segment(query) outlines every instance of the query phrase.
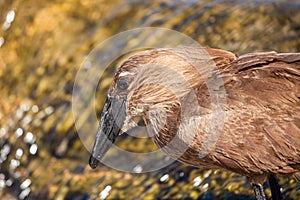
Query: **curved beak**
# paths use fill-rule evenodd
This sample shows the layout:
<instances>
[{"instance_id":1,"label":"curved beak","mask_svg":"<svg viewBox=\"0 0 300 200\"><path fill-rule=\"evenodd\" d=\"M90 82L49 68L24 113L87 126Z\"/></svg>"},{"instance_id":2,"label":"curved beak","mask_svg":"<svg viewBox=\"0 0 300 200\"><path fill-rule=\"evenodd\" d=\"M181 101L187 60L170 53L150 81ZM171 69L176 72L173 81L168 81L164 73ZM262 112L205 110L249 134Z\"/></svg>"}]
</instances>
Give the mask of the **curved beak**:
<instances>
[{"instance_id":1,"label":"curved beak","mask_svg":"<svg viewBox=\"0 0 300 200\"><path fill-rule=\"evenodd\" d=\"M101 119L95 140L91 155L89 160L89 164L92 169L96 168L100 160L101 161L105 154L113 144L115 140L119 134L124 122L126 115L126 98L113 97L107 97L104 107L101 114Z\"/></svg>"}]
</instances>

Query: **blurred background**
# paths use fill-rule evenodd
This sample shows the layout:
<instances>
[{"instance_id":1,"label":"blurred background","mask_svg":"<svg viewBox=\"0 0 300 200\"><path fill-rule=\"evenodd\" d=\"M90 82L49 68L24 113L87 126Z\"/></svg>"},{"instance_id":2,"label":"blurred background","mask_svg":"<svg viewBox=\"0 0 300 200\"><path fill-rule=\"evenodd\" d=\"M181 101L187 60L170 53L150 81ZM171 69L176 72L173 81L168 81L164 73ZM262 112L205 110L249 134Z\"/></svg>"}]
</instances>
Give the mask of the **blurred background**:
<instances>
[{"instance_id":1,"label":"blurred background","mask_svg":"<svg viewBox=\"0 0 300 200\"><path fill-rule=\"evenodd\" d=\"M78 200L114 198L129 199L180 198L189 199L253 199L252 188L245 177L229 172L217 170L203 170L183 165L177 162L163 169L149 173L134 174L117 171L102 165L94 171L87 166L89 153L80 141L75 127L71 108L73 86L76 74L85 58L94 47L107 38L120 32L134 28L151 26L169 28L183 33L198 41L200 45L213 47L231 51L239 55L246 53L259 51L300 52L300 1L258 1L227 1L161 0L151 1L127 0L123 1L117 0L69 0L65 1L57 0L1 0L0 5L0 199L74 199ZM148 140L129 138L125 136L118 141L118 145L124 149L140 152L154 149L153 144ZM300 185L294 180L287 177L280 177L284 199L300 199ZM109 71L99 85L96 97L99 103L96 107L99 115L113 72ZM271 194L266 184L266 194ZM141 165L134 169L137 173Z\"/></svg>"}]
</instances>

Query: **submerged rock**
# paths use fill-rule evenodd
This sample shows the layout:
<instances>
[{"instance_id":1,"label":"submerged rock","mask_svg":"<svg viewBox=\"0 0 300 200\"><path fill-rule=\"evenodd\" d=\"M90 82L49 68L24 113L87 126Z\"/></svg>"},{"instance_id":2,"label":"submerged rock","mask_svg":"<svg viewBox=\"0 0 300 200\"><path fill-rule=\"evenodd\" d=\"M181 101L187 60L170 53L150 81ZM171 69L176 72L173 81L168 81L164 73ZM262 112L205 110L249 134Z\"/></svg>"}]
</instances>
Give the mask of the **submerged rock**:
<instances>
[{"instance_id":1,"label":"submerged rock","mask_svg":"<svg viewBox=\"0 0 300 200\"><path fill-rule=\"evenodd\" d=\"M104 166L94 172L87 167L88 152L82 144L77 135L72 116L71 103L73 85L76 73L85 57L98 43L119 32L138 27L152 26L170 28L189 35L202 45L228 50L238 54L261 51L293 52L300 51L299 31L300 21L299 3L291 1L287 3L280 1L259 2L235 1L224 2L216 1L130 1L90 1L78 0L62 2L55 1L0 1L0 89L1 93L0 104L0 198L59 199L96 199L100 197L115 198L189 198L210 199L239 198L252 199L252 190L245 178L235 174L221 171L201 170L191 167L184 166L176 162L166 168L146 174L132 174L116 171ZM155 147L150 140L131 138L117 142L120 148L140 152L154 151ZM284 198L296 199L300 195L299 184L293 180L281 178L280 183L283 187ZM99 112L104 101L104 91L108 89L113 70L105 72L106 80L99 83L99 92L95 95L100 103L96 108ZM89 117L87 113L81 113L86 121ZM151 38L146 38L144 43L151 42ZM168 178L161 181L162 176Z\"/></svg>"}]
</instances>

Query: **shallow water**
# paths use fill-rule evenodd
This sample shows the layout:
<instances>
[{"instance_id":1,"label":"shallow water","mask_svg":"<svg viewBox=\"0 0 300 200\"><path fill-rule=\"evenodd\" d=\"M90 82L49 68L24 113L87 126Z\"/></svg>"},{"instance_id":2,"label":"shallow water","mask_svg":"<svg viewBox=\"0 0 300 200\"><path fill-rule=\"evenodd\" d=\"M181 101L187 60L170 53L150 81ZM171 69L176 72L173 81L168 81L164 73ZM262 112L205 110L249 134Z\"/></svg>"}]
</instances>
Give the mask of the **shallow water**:
<instances>
[{"instance_id":1,"label":"shallow water","mask_svg":"<svg viewBox=\"0 0 300 200\"><path fill-rule=\"evenodd\" d=\"M150 26L169 28L185 33L203 45L229 50L237 54L260 51L300 52L300 5L297 1L286 3L279 1L254 2L242 1L186 1L127 1L123 2L115 0L107 2L100 0L86 1L82 0L66 1L14 1L0 1L0 92L0 195L1 199L78 199L118 198L139 199L168 198L212 199L253 199L252 189L246 178L236 174L218 170L201 170L175 162L167 167L160 170L148 173L135 174L120 172L105 166L92 170L87 166L89 154L76 133L81 127L75 127L71 107L72 93L75 76L86 56L100 42L113 35L132 28ZM138 152L156 149L149 140L136 139L132 137L124 137L118 141L118 147ZM280 181L285 199L300 199L300 185L292 179L281 177ZM108 69L98 87L96 108L99 113L104 101L105 92L108 88L113 71ZM140 165L131 169L136 172L148 167ZM89 121L88 113L82 113L82 118ZM145 43L151 43L151 38L145 37ZM266 188L266 193L270 196L270 190ZM118 158L121 163L124 158ZM131 45L130 41L124 45Z\"/></svg>"}]
</instances>

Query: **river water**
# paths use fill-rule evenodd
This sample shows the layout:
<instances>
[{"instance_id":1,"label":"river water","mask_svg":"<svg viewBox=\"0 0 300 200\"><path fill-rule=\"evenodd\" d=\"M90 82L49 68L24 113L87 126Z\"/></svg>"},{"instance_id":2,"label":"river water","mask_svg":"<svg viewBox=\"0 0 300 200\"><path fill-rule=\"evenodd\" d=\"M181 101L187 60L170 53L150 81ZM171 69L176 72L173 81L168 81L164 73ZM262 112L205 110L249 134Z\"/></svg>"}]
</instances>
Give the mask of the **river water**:
<instances>
[{"instance_id":1,"label":"river water","mask_svg":"<svg viewBox=\"0 0 300 200\"><path fill-rule=\"evenodd\" d=\"M164 168L153 172L133 174L116 170L103 165L92 171L88 165L89 152L79 138L77 133L91 117L86 111L82 113L83 122L75 127L72 111L72 98L75 76L87 55L102 41L120 32L141 27L156 27L172 29L188 35L201 45L224 49L239 54L261 51L300 52L300 4L296 1L202 1L160 0L156 1L118 0L105 1L101 0L48 1L44 0L9 0L0 2L0 165L0 199L109 199L113 198L128 199L159 199L163 198L208 199L254 199L251 186L245 177L221 170L202 170L175 162ZM118 146L129 151L146 152L156 148L149 140L125 137L118 140ZM279 177L285 199L300 199L300 185L296 181L287 177ZM113 72L113 68L104 73L102 80L98 85L96 110L99 115ZM131 170L138 172L147 166L140 165ZM145 38L145 43L151 42L151 38ZM266 194L271 195L266 184ZM119 158L120 163L127 158Z\"/></svg>"}]
</instances>

